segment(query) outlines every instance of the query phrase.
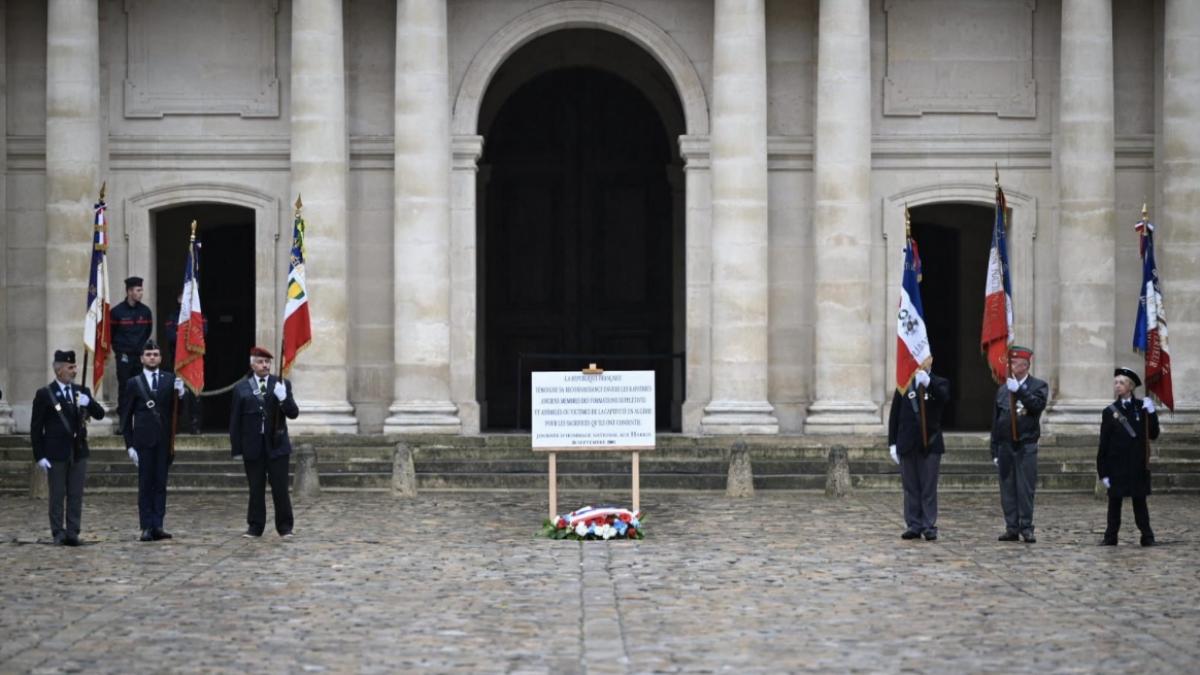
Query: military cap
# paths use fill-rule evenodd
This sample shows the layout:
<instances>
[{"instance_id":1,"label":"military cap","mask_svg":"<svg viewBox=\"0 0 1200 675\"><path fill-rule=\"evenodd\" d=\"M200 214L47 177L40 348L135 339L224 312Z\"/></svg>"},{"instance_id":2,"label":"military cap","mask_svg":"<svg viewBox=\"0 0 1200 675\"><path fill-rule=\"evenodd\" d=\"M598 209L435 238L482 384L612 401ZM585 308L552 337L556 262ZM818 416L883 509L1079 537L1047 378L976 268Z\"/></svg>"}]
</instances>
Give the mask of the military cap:
<instances>
[{"instance_id":1,"label":"military cap","mask_svg":"<svg viewBox=\"0 0 1200 675\"><path fill-rule=\"evenodd\" d=\"M127 289L143 286L143 278L136 276L131 276L124 280L126 290Z\"/></svg>"},{"instance_id":2,"label":"military cap","mask_svg":"<svg viewBox=\"0 0 1200 675\"><path fill-rule=\"evenodd\" d=\"M151 340L147 340L142 349L142 352L160 350L159 346L154 340L150 339Z\"/></svg>"},{"instance_id":3,"label":"military cap","mask_svg":"<svg viewBox=\"0 0 1200 675\"><path fill-rule=\"evenodd\" d=\"M54 362L59 363L65 363L72 364L76 363L76 358L74 350L56 350L54 353Z\"/></svg>"},{"instance_id":4,"label":"military cap","mask_svg":"<svg viewBox=\"0 0 1200 675\"><path fill-rule=\"evenodd\" d=\"M1014 345L1009 350L1008 357L1015 358L1030 359L1033 354L1033 350L1027 347Z\"/></svg>"},{"instance_id":5,"label":"military cap","mask_svg":"<svg viewBox=\"0 0 1200 675\"><path fill-rule=\"evenodd\" d=\"M250 351L250 357L260 357L270 359L274 359L273 355L270 351L263 347L259 346L253 346Z\"/></svg>"},{"instance_id":6,"label":"military cap","mask_svg":"<svg viewBox=\"0 0 1200 675\"><path fill-rule=\"evenodd\" d=\"M1131 380L1135 388L1141 386L1142 382L1136 372L1128 368L1119 367L1114 370L1114 376L1124 376Z\"/></svg>"}]
</instances>

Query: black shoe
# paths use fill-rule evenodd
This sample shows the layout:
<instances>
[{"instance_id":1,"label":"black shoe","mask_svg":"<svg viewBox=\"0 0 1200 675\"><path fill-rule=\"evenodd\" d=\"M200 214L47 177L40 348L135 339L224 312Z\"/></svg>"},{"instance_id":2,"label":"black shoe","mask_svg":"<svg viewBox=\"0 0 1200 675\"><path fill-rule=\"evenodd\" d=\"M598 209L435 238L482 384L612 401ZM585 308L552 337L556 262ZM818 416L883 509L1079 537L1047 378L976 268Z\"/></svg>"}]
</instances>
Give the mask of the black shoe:
<instances>
[{"instance_id":1,"label":"black shoe","mask_svg":"<svg viewBox=\"0 0 1200 675\"><path fill-rule=\"evenodd\" d=\"M75 547L81 545L81 542L77 535L68 534L63 537L62 544L68 546Z\"/></svg>"},{"instance_id":2,"label":"black shoe","mask_svg":"<svg viewBox=\"0 0 1200 675\"><path fill-rule=\"evenodd\" d=\"M172 539L173 537L170 533L165 531L161 528L153 528L151 531L152 538L157 541L158 540L163 540Z\"/></svg>"},{"instance_id":3,"label":"black shoe","mask_svg":"<svg viewBox=\"0 0 1200 675\"><path fill-rule=\"evenodd\" d=\"M285 540L290 540L294 538L293 532L289 531L287 532L279 534L281 538Z\"/></svg>"},{"instance_id":4,"label":"black shoe","mask_svg":"<svg viewBox=\"0 0 1200 675\"><path fill-rule=\"evenodd\" d=\"M1116 537L1105 536L1099 543L1100 546L1114 546L1118 545L1118 541Z\"/></svg>"},{"instance_id":5,"label":"black shoe","mask_svg":"<svg viewBox=\"0 0 1200 675\"><path fill-rule=\"evenodd\" d=\"M1141 546L1148 547L1157 545L1156 541L1153 535L1142 535L1140 542Z\"/></svg>"},{"instance_id":6,"label":"black shoe","mask_svg":"<svg viewBox=\"0 0 1200 675\"><path fill-rule=\"evenodd\" d=\"M900 537L905 540L910 540L919 538L921 535L919 532L911 530L906 530Z\"/></svg>"},{"instance_id":7,"label":"black shoe","mask_svg":"<svg viewBox=\"0 0 1200 675\"><path fill-rule=\"evenodd\" d=\"M1007 531L998 537L998 541L1007 542L1011 542L1019 540L1019 533L1012 531Z\"/></svg>"},{"instance_id":8,"label":"black shoe","mask_svg":"<svg viewBox=\"0 0 1200 675\"><path fill-rule=\"evenodd\" d=\"M154 541L154 537L150 529L142 530L141 535L139 541L146 542Z\"/></svg>"},{"instance_id":9,"label":"black shoe","mask_svg":"<svg viewBox=\"0 0 1200 675\"><path fill-rule=\"evenodd\" d=\"M241 536L244 538L259 538L262 536L262 532L256 532L252 530L248 529L248 530L244 532Z\"/></svg>"},{"instance_id":10,"label":"black shoe","mask_svg":"<svg viewBox=\"0 0 1200 675\"><path fill-rule=\"evenodd\" d=\"M65 537L66 537L65 533L61 532L60 533L52 535L52 543L55 545L64 545Z\"/></svg>"},{"instance_id":11,"label":"black shoe","mask_svg":"<svg viewBox=\"0 0 1200 675\"><path fill-rule=\"evenodd\" d=\"M932 541L937 540L938 536L936 530L930 529L924 531L923 535L925 540Z\"/></svg>"},{"instance_id":12,"label":"black shoe","mask_svg":"<svg viewBox=\"0 0 1200 675\"><path fill-rule=\"evenodd\" d=\"M1032 530L1028 530L1023 532L1022 532L1020 536L1025 543L1036 543L1036 538Z\"/></svg>"}]
</instances>

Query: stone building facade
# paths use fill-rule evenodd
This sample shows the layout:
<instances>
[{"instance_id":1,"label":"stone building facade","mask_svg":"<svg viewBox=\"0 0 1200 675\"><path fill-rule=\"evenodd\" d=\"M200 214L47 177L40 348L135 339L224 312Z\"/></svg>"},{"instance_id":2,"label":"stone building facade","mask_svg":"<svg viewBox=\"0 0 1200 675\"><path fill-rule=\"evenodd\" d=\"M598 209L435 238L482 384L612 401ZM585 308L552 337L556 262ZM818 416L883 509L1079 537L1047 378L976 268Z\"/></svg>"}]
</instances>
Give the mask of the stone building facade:
<instances>
[{"instance_id":1,"label":"stone building facade","mask_svg":"<svg viewBox=\"0 0 1200 675\"><path fill-rule=\"evenodd\" d=\"M1141 365L1129 348L1141 271L1133 225L1145 201L1157 226L1160 268L1169 314L1178 428L1196 428L1200 394L1200 3L1182 0L49 0L0 2L3 76L0 310L0 430L26 428L32 391L47 381L53 349L80 345L93 200L107 181L114 302L127 274L146 277L146 300L159 318L173 306L188 221L199 219L206 252L202 272L210 331L210 385L239 372L249 343L278 344L294 200L303 197L314 342L293 371L306 432L473 433L521 427L519 384L529 371L601 354L613 365L659 369L662 428L709 435L880 432L895 363L894 319L906 204L926 256L926 306L935 339L935 368L956 382L958 429L982 428L991 391L977 343L996 172L1008 196L1017 339L1037 350L1034 371L1053 385L1047 425L1090 433L1116 363Z\"/></svg>"}]
</instances>

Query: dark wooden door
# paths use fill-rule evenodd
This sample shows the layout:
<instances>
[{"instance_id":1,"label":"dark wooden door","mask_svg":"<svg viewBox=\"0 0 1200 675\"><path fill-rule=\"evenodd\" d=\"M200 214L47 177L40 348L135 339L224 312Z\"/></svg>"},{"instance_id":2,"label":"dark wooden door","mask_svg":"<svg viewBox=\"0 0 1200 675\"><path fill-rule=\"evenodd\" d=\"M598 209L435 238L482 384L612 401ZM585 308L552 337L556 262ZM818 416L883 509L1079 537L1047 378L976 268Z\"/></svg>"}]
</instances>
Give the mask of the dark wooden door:
<instances>
[{"instance_id":1,"label":"dark wooden door","mask_svg":"<svg viewBox=\"0 0 1200 675\"><path fill-rule=\"evenodd\" d=\"M529 373L535 370L568 370L586 366L586 359L566 360L525 358L518 373L518 354L606 354L645 355L670 353L673 342L672 272L673 268L672 197L666 174L672 156L661 121L649 102L627 82L597 70L576 68L546 73L518 90L502 108L486 140L483 231L484 265L480 295L484 308L486 426L491 429L528 428ZM600 364L607 369L654 369L658 374L656 405L660 428L670 428L673 368L682 366L670 360L606 359Z\"/></svg>"}]
</instances>

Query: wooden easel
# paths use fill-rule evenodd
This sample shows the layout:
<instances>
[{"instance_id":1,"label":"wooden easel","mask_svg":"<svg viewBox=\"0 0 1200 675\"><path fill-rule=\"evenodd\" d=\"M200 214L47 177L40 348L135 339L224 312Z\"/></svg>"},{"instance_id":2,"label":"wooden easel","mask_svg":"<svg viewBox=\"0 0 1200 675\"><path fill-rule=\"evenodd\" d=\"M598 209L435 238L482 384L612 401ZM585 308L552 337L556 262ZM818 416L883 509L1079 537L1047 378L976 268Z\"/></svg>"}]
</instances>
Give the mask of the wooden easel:
<instances>
[{"instance_id":1,"label":"wooden easel","mask_svg":"<svg viewBox=\"0 0 1200 675\"><path fill-rule=\"evenodd\" d=\"M602 451L611 452L615 451L624 452L631 452L632 506L631 510L635 513L639 512L640 500L640 472L639 459L641 451L653 450L655 446L645 446L613 448L602 446L582 446L578 447L548 447L532 448L536 452L546 452L548 456L548 487L549 517L552 521L557 515L557 452L583 452ZM603 374L604 370L593 363L580 371L585 375L596 375Z\"/></svg>"}]
</instances>

